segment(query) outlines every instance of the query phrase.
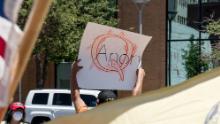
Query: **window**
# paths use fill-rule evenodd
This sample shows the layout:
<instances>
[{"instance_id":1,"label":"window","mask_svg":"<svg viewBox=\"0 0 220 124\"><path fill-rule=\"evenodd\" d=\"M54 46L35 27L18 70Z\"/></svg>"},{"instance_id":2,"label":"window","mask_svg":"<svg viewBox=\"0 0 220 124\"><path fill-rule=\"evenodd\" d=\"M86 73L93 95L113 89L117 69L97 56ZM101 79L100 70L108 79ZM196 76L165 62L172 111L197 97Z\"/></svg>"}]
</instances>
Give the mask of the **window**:
<instances>
[{"instance_id":1,"label":"window","mask_svg":"<svg viewBox=\"0 0 220 124\"><path fill-rule=\"evenodd\" d=\"M189 58L183 56L185 55L185 51L189 52L191 47L188 46L198 46L198 51L199 55L198 55L201 59L202 62L203 60L206 66L204 68L203 66L199 67L198 72L199 73L206 71L207 69L211 69L220 65L218 62L220 58L217 59L212 57L215 53L213 44L220 41L220 35L213 36L206 31L207 22L207 18L215 12L216 13L212 18L216 20L220 18L220 15L218 14L220 6L220 0L178 0L177 6L175 10L177 12L175 16L176 16L176 20L167 20L167 62L166 60L167 65L166 78L167 85L175 85L184 81L188 79L191 71L186 67L186 63ZM173 16L172 13L169 13L169 8L173 7L173 0L167 0L168 4L167 11L168 17ZM180 56L177 60L175 55L173 56L175 52ZM196 69L198 64L192 67ZM196 43L191 45L191 41L192 42Z\"/></svg>"},{"instance_id":2,"label":"window","mask_svg":"<svg viewBox=\"0 0 220 124\"><path fill-rule=\"evenodd\" d=\"M47 93L36 93L36 95L35 93L32 101L32 104L37 104L46 105L48 101L49 94Z\"/></svg>"},{"instance_id":3,"label":"window","mask_svg":"<svg viewBox=\"0 0 220 124\"><path fill-rule=\"evenodd\" d=\"M55 93L53 99L53 105L69 106L73 106L72 105L71 95L66 93Z\"/></svg>"},{"instance_id":4,"label":"window","mask_svg":"<svg viewBox=\"0 0 220 124\"><path fill-rule=\"evenodd\" d=\"M178 14L177 19L178 24L180 21L180 16Z\"/></svg>"},{"instance_id":5,"label":"window","mask_svg":"<svg viewBox=\"0 0 220 124\"><path fill-rule=\"evenodd\" d=\"M87 106L91 107L95 107L97 102L97 98L96 97L91 95L86 95L82 94L80 95L83 100L86 104Z\"/></svg>"}]
</instances>

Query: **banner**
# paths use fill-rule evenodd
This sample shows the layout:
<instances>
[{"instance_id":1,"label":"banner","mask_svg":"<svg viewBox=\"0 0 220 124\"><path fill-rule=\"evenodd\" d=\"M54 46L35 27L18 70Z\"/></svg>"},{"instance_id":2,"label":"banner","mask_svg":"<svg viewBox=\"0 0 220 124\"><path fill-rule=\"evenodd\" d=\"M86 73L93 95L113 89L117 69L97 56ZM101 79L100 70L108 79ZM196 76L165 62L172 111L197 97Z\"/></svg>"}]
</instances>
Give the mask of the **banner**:
<instances>
[{"instance_id":1,"label":"banner","mask_svg":"<svg viewBox=\"0 0 220 124\"><path fill-rule=\"evenodd\" d=\"M220 68L217 68L192 78L186 81L181 84L170 87L163 88L149 92L147 92L139 96L116 100L99 106L89 111L74 115L58 118L48 124L58 124L62 123L69 124L129 124L220 124L220 89L219 91L220 83Z\"/></svg>"},{"instance_id":2,"label":"banner","mask_svg":"<svg viewBox=\"0 0 220 124\"><path fill-rule=\"evenodd\" d=\"M19 9L22 3L22 0L1 0L0 3L0 107L3 106L7 105L8 99L8 90L9 82L12 77L11 72L14 64L17 52L18 52L17 49L19 45L22 34L22 32L15 23L17 18L18 12Z\"/></svg>"},{"instance_id":3,"label":"banner","mask_svg":"<svg viewBox=\"0 0 220 124\"><path fill-rule=\"evenodd\" d=\"M151 39L151 36L146 36L131 32L106 26L93 23L88 23L83 35L81 42L79 54L79 59L81 59L80 65L84 67L78 72L77 77L78 83L80 88L91 89L111 89L130 90L133 88L136 81L136 71L138 66L141 62L143 52L147 45Z\"/></svg>"}]
</instances>

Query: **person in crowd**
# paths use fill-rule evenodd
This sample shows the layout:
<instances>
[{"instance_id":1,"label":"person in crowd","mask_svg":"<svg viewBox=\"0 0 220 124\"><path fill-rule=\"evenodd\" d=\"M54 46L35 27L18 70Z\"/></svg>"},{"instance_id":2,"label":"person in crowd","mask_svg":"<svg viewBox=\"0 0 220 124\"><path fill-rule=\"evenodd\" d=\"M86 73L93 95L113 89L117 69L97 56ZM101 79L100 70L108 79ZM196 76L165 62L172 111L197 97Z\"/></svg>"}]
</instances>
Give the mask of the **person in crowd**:
<instances>
[{"instance_id":1,"label":"person in crowd","mask_svg":"<svg viewBox=\"0 0 220 124\"><path fill-rule=\"evenodd\" d=\"M77 113L82 112L84 112L88 110L88 108L87 106L80 96L80 93L76 76L77 72L84 67L78 65L78 64L80 61L81 60L77 60L76 62L72 64L71 71L71 94L72 100L73 102ZM132 96L136 96L141 94L142 92L143 78L144 80L145 73L144 69L140 67L141 68L137 69L137 80L134 87L132 91ZM100 104L107 102L112 101L118 98L117 97L117 96L113 91L109 90L102 90L98 95L97 105Z\"/></svg>"},{"instance_id":2,"label":"person in crowd","mask_svg":"<svg viewBox=\"0 0 220 124\"><path fill-rule=\"evenodd\" d=\"M22 103L18 102L13 102L15 103L11 103L8 108L8 110L6 114L6 124L19 124L24 121L25 113L25 107Z\"/></svg>"}]
</instances>

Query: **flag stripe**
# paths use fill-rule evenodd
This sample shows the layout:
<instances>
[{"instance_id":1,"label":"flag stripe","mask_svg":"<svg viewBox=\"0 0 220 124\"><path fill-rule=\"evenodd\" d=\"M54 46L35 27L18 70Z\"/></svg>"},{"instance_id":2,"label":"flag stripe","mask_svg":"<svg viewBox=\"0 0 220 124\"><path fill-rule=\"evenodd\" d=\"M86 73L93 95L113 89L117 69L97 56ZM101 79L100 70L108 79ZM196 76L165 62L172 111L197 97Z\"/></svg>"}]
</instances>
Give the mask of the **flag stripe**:
<instances>
[{"instance_id":1,"label":"flag stripe","mask_svg":"<svg viewBox=\"0 0 220 124\"><path fill-rule=\"evenodd\" d=\"M0 57L4 58L5 50L6 44L3 38L0 36Z\"/></svg>"},{"instance_id":2,"label":"flag stripe","mask_svg":"<svg viewBox=\"0 0 220 124\"><path fill-rule=\"evenodd\" d=\"M24 0L6 0L4 4L4 12L7 18L9 18L11 21L16 22L18 13L18 11L20 8L23 1Z\"/></svg>"},{"instance_id":3,"label":"flag stripe","mask_svg":"<svg viewBox=\"0 0 220 124\"><path fill-rule=\"evenodd\" d=\"M12 67L14 63L15 60L16 62L16 53L18 52L18 48L20 43L20 40L22 36L22 31L18 27L16 24L17 17L18 13L18 11L20 8L22 1L23 0L0 0L0 107L7 105L8 101L8 90L10 81L12 77L11 75L12 71Z\"/></svg>"},{"instance_id":4,"label":"flag stripe","mask_svg":"<svg viewBox=\"0 0 220 124\"><path fill-rule=\"evenodd\" d=\"M9 20L13 22L16 22L18 13L18 11L20 8L23 1L24 0L0 0L0 16Z\"/></svg>"},{"instance_id":5,"label":"flag stripe","mask_svg":"<svg viewBox=\"0 0 220 124\"><path fill-rule=\"evenodd\" d=\"M4 0L0 0L0 16L6 18L4 11Z\"/></svg>"}]
</instances>

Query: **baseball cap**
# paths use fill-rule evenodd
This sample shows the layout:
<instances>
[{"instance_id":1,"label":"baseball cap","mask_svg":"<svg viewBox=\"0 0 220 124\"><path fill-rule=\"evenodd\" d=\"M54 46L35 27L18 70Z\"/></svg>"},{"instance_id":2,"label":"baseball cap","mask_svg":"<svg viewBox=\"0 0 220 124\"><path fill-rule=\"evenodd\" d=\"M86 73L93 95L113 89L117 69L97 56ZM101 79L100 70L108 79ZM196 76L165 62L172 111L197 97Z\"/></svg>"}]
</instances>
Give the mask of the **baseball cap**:
<instances>
[{"instance_id":1,"label":"baseball cap","mask_svg":"<svg viewBox=\"0 0 220 124\"><path fill-rule=\"evenodd\" d=\"M113 91L109 90L105 90L101 91L98 95L98 97L99 103L98 101L99 104L111 101L115 100L117 97L115 93Z\"/></svg>"},{"instance_id":2,"label":"baseball cap","mask_svg":"<svg viewBox=\"0 0 220 124\"><path fill-rule=\"evenodd\" d=\"M13 102L15 103L10 104L9 109L10 107L10 110L14 111L18 109L20 109L24 110L25 108L25 107L22 103L18 102Z\"/></svg>"}]
</instances>

